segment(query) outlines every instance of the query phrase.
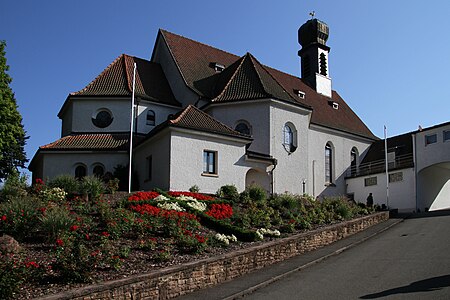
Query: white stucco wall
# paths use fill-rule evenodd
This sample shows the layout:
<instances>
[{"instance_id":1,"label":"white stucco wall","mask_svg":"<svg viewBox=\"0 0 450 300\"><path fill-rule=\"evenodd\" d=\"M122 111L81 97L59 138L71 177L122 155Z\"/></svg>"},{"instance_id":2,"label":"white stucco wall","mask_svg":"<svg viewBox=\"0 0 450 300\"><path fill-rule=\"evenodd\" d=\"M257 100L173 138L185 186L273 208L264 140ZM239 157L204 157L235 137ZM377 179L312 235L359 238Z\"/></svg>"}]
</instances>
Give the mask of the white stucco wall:
<instances>
[{"instance_id":1,"label":"white stucco wall","mask_svg":"<svg viewBox=\"0 0 450 300\"><path fill-rule=\"evenodd\" d=\"M417 186L418 200L418 206L421 211L431 210L450 209L450 162L437 164L421 170L418 174Z\"/></svg>"},{"instance_id":2,"label":"white stucco wall","mask_svg":"<svg viewBox=\"0 0 450 300\"><path fill-rule=\"evenodd\" d=\"M266 154L270 154L270 104L269 100L262 101L249 101L209 106L206 112L219 121L234 129L239 120L243 120L250 124L253 141L249 148L250 151Z\"/></svg>"},{"instance_id":3,"label":"white stucco wall","mask_svg":"<svg viewBox=\"0 0 450 300\"><path fill-rule=\"evenodd\" d=\"M416 210L416 202L415 175L414 168L407 168L409 169L396 170L388 173L391 174L401 172L403 179L402 181L392 182L389 183L389 209L397 209L401 212L412 212ZM374 203L380 205L384 204L387 205L386 180L386 173L379 173L353 178L349 178L346 180L347 184L347 192L354 195L354 198L356 202L366 203L366 199L369 193L373 193ZM376 185L365 186L365 179L375 177L376 177L377 183Z\"/></svg>"},{"instance_id":4,"label":"white stucco wall","mask_svg":"<svg viewBox=\"0 0 450 300\"><path fill-rule=\"evenodd\" d=\"M84 165L87 169L87 175L93 175L93 169L96 163L104 166L104 171L113 173L116 166L120 164L123 165L128 165L128 154L124 152L117 152L113 153L109 152L74 152L70 153L66 152L57 152L55 153L42 153L43 161L43 171L42 175L43 179L51 179L59 175L66 174L75 175L75 169L78 164Z\"/></svg>"},{"instance_id":5,"label":"white stucco wall","mask_svg":"<svg viewBox=\"0 0 450 300\"><path fill-rule=\"evenodd\" d=\"M198 186L201 192L210 193L215 193L221 186L229 184L234 184L240 192L245 189L245 174L249 168L245 164L245 145L242 141L240 142L218 138L213 135L204 134L198 135L191 131L177 129L172 131L171 138L170 176L171 180L170 185L170 190L187 190L194 185ZM203 175L203 150L217 151L218 159L217 171L217 176L207 176Z\"/></svg>"},{"instance_id":6,"label":"white stucco wall","mask_svg":"<svg viewBox=\"0 0 450 300\"><path fill-rule=\"evenodd\" d=\"M441 126L418 132L414 134L416 151L416 156L417 172L419 172L423 169L438 163L446 162L450 162L450 140L444 141L443 136L443 131L450 131L450 124L445 126ZM425 142L425 135L431 135L436 133L437 137L437 142L432 144L426 145Z\"/></svg>"},{"instance_id":7,"label":"white stucco wall","mask_svg":"<svg viewBox=\"0 0 450 300\"><path fill-rule=\"evenodd\" d=\"M309 156L309 160L308 171L309 169L308 193L312 195L321 197L325 196L346 195L346 185L345 178L351 163L351 149L356 148L359 155L359 162L370 145L370 141L354 136L333 130L318 126L311 126L309 132L309 146L308 150ZM328 142L332 145L333 158L332 173L332 181L333 185L326 185L325 178L325 147Z\"/></svg>"},{"instance_id":8,"label":"white stucco wall","mask_svg":"<svg viewBox=\"0 0 450 300\"><path fill-rule=\"evenodd\" d=\"M308 145L310 141L308 132L309 122L309 114L310 112L301 108L278 102L272 102L270 113L270 154L277 159L278 163L274 172L274 191L277 193L283 193L287 192L292 193L299 194L303 193L303 187L302 183L305 178L308 183ZM297 147L295 151L291 153L286 150L283 144L284 139L283 128L288 123L294 126L294 141Z\"/></svg>"},{"instance_id":9,"label":"white stucco wall","mask_svg":"<svg viewBox=\"0 0 450 300\"><path fill-rule=\"evenodd\" d=\"M152 58L152 61L160 64L172 90L176 99L185 107L190 104L194 104L199 98L197 94L196 94L186 85L184 80L180 73L176 64L174 61L166 44L162 38L159 38L155 47Z\"/></svg>"},{"instance_id":10,"label":"white stucco wall","mask_svg":"<svg viewBox=\"0 0 450 300\"><path fill-rule=\"evenodd\" d=\"M180 111L181 107L173 107L165 105L158 104L144 100L139 100L137 110L137 132L142 133L148 133L158 125L163 122L167 120L169 114L175 114ZM147 114L148 110L153 110L155 113L155 126L147 125Z\"/></svg>"}]
</instances>

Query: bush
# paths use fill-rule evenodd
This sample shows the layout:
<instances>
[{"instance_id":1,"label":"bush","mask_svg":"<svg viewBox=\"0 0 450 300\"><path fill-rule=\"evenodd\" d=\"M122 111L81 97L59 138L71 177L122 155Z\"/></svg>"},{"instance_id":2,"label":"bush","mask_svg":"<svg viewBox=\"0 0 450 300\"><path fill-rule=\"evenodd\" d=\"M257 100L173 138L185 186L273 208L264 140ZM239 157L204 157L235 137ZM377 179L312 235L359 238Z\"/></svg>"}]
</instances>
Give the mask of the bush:
<instances>
[{"instance_id":1,"label":"bush","mask_svg":"<svg viewBox=\"0 0 450 300\"><path fill-rule=\"evenodd\" d=\"M79 183L76 178L70 175L59 175L47 183L48 187L53 188L60 188L62 189L69 194L75 194L79 193Z\"/></svg>"},{"instance_id":2,"label":"bush","mask_svg":"<svg viewBox=\"0 0 450 300\"><path fill-rule=\"evenodd\" d=\"M189 192L196 193L197 193L201 190L200 189L197 185L194 185L189 188Z\"/></svg>"},{"instance_id":3,"label":"bush","mask_svg":"<svg viewBox=\"0 0 450 300\"><path fill-rule=\"evenodd\" d=\"M0 228L6 233L11 235L15 238L20 240L31 234L35 228L39 220L39 216L41 215L41 204L39 200L27 196L23 198L14 197L5 202L0 204Z\"/></svg>"},{"instance_id":4,"label":"bush","mask_svg":"<svg viewBox=\"0 0 450 300\"><path fill-rule=\"evenodd\" d=\"M87 177L83 177L80 183L80 193L89 195L89 199L92 200L97 199L99 198L101 194L105 192L105 188L103 183L98 177L94 176L85 176Z\"/></svg>"},{"instance_id":5,"label":"bush","mask_svg":"<svg viewBox=\"0 0 450 300\"><path fill-rule=\"evenodd\" d=\"M217 194L218 197L228 199L233 201L237 201L239 198L239 194L235 185L225 185L221 187L218 189Z\"/></svg>"},{"instance_id":6,"label":"bush","mask_svg":"<svg viewBox=\"0 0 450 300\"><path fill-rule=\"evenodd\" d=\"M27 179L28 179L26 175L21 175L16 171L9 175L4 184L3 188L0 192L0 203L5 201L11 198L19 198L27 196Z\"/></svg>"},{"instance_id":7,"label":"bush","mask_svg":"<svg viewBox=\"0 0 450 300\"><path fill-rule=\"evenodd\" d=\"M63 206L53 206L46 210L44 215L40 216L40 227L45 234L47 235L48 241L54 241L60 236L66 232L68 232L71 225L73 225L75 220L72 217L69 210Z\"/></svg>"}]
</instances>

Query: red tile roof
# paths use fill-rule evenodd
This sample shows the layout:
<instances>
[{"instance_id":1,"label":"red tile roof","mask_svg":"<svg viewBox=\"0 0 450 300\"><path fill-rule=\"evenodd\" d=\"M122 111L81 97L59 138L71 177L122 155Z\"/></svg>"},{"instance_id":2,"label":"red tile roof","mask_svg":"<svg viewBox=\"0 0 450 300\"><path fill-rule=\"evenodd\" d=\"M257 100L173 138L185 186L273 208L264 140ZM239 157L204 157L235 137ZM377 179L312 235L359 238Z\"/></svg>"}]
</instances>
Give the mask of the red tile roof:
<instances>
[{"instance_id":1,"label":"red tile roof","mask_svg":"<svg viewBox=\"0 0 450 300\"><path fill-rule=\"evenodd\" d=\"M252 139L248 136L240 133L236 131L224 124L218 121L212 117L208 114L200 110L193 105L189 105L172 119L168 121L167 125L171 126L191 129L218 134L237 137L246 139L250 140Z\"/></svg>"},{"instance_id":2,"label":"red tile roof","mask_svg":"<svg viewBox=\"0 0 450 300\"><path fill-rule=\"evenodd\" d=\"M260 64L250 53L240 58L235 55L160 29L160 34L166 43L187 85L201 96L211 99L212 103L225 101L255 99L269 97L291 102L306 107L313 108L311 123L351 133L372 139L378 139L368 128L339 95L333 90L331 99L318 93L306 84L299 78ZM211 67L211 63L220 63L227 68L221 73L217 74L215 70ZM305 93L305 99L300 99L294 90L299 90ZM339 103L339 109L333 108L329 101Z\"/></svg>"},{"instance_id":3,"label":"red tile roof","mask_svg":"<svg viewBox=\"0 0 450 300\"><path fill-rule=\"evenodd\" d=\"M128 146L129 134L123 133L95 133L91 134L85 133L87 134L75 134L66 136L61 138L54 142L40 147L39 150L127 150Z\"/></svg>"},{"instance_id":4,"label":"red tile roof","mask_svg":"<svg viewBox=\"0 0 450 300\"><path fill-rule=\"evenodd\" d=\"M156 63L123 54L115 60L99 75L82 90L69 94L72 96L131 96L132 92L134 62L137 66L135 92L136 97L172 105L180 106L180 104L175 98L172 92L160 65Z\"/></svg>"}]
</instances>

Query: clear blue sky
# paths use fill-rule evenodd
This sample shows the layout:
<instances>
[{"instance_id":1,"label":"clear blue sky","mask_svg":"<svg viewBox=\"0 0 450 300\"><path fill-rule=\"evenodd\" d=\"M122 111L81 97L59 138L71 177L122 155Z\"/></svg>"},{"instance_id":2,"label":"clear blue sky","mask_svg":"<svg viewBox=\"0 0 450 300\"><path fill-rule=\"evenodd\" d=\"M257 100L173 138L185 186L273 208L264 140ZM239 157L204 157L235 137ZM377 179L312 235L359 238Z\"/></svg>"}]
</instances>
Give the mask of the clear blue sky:
<instances>
[{"instance_id":1,"label":"clear blue sky","mask_svg":"<svg viewBox=\"0 0 450 300\"><path fill-rule=\"evenodd\" d=\"M69 93L82 89L119 55L124 53L149 60L159 27L238 55L250 52L262 63L294 75L300 76L297 36L298 27L311 17L307 14L314 9L317 18L327 23L331 29L328 44L331 48L329 63L333 86L375 134L383 138L383 124L387 126L389 136L416 130L419 124L424 127L450 121L450 34L450 1L363 0L277 1L230 0L224 1L115 1L111 0L43 1L0 0L0 40L7 40L7 61L10 67L9 73L13 79L12 85L29 139L26 148L28 159L32 158L38 147L60 138L61 122L56 115Z\"/></svg>"}]
</instances>

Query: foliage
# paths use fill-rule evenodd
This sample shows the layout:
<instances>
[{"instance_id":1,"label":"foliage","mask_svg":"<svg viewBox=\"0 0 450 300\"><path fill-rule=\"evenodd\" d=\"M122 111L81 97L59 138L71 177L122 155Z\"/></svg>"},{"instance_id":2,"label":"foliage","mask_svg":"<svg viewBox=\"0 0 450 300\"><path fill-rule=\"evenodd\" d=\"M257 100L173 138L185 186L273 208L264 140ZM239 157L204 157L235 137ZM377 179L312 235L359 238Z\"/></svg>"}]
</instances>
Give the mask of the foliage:
<instances>
[{"instance_id":1,"label":"foliage","mask_svg":"<svg viewBox=\"0 0 450 300\"><path fill-rule=\"evenodd\" d=\"M60 188L62 189L69 194L75 194L79 193L79 181L74 177L70 175L66 174L62 175L60 175L54 178L50 181L47 183L48 187L53 188Z\"/></svg>"},{"instance_id":2,"label":"foliage","mask_svg":"<svg viewBox=\"0 0 450 300\"><path fill-rule=\"evenodd\" d=\"M3 188L0 192L0 203L10 198L18 198L27 196L28 192L27 191L27 181L28 179L26 175L20 175L18 171L12 170L5 182Z\"/></svg>"},{"instance_id":3,"label":"foliage","mask_svg":"<svg viewBox=\"0 0 450 300\"><path fill-rule=\"evenodd\" d=\"M80 190L81 194L85 194L89 195L89 200L94 200L99 198L101 194L105 192L105 187L102 181L96 176L86 176L84 177L83 177L80 183Z\"/></svg>"},{"instance_id":4,"label":"foliage","mask_svg":"<svg viewBox=\"0 0 450 300\"><path fill-rule=\"evenodd\" d=\"M239 194L237 189L235 185L225 185L221 187L220 187L216 194L218 197L228 199L234 202L238 200L239 198Z\"/></svg>"},{"instance_id":5,"label":"foliage","mask_svg":"<svg viewBox=\"0 0 450 300\"><path fill-rule=\"evenodd\" d=\"M195 193L199 193L200 189L198 185L194 185L189 188L189 192Z\"/></svg>"},{"instance_id":6,"label":"foliage","mask_svg":"<svg viewBox=\"0 0 450 300\"><path fill-rule=\"evenodd\" d=\"M0 41L0 183L19 168L24 168L27 161L26 155L24 147L28 138L24 129L21 115L18 110L18 108L14 94L10 86L12 79L7 73L9 67L7 63L5 50L6 46L6 41Z\"/></svg>"},{"instance_id":7,"label":"foliage","mask_svg":"<svg viewBox=\"0 0 450 300\"><path fill-rule=\"evenodd\" d=\"M15 238L20 240L31 234L35 230L39 220L39 217L42 213L40 201L34 198L27 196L28 197L21 198L15 197L11 198L5 202L0 204L0 227L5 233L9 234Z\"/></svg>"},{"instance_id":8,"label":"foliage","mask_svg":"<svg viewBox=\"0 0 450 300\"><path fill-rule=\"evenodd\" d=\"M44 214L39 218L40 222L40 227L42 231L46 234L49 241L54 241L58 237L69 231L70 226L73 225L75 220L72 217L69 210L64 206L53 206L47 209L46 209Z\"/></svg>"}]
</instances>

